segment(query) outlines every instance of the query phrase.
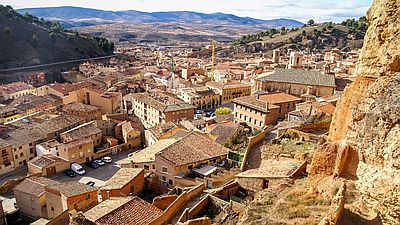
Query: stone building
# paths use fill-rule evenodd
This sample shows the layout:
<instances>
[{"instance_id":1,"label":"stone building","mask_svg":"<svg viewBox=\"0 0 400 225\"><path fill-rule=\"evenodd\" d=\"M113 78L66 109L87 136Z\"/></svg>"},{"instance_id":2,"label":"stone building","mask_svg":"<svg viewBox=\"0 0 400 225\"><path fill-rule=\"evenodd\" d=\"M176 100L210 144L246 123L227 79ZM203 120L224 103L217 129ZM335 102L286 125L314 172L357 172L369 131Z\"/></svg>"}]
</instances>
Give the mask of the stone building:
<instances>
[{"instance_id":1,"label":"stone building","mask_svg":"<svg viewBox=\"0 0 400 225\"><path fill-rule=\"evenodd\" d=\"M332 74L324 74L318 71L298 70L276 69L269 73L262 75L255 79L255 88L257 91L280 92L284 92L292 95L299 96L306 94L313 95L317 97L328 96L334 94L336 86L335 83L335 76Z\"/></svg>"},{"instance_id":2,"label":"stone building","mask_svg":"<svg viewBox=\"0 0 400 225\"><path fill-rule=\"evenodd\" d=\"M221 104L220 100L220 96L217 92L216 90L206 87L194 87L192 88L183 88L178 90L177 97L185 102L194 106L198 109L206 109L215 107Z\"/></svg>"},{"instance_id":3,"label":"stone building","mask_svg":"<svg viewBox=\"0 0 400 225\"><path fill-rule=\"evenodd\" d=\"M47 213L49 220L56 217L64 212L73 210L85 212L98 204L98 189L87 185L76 182L67 182L60 184L52 185L45 187L46 191L45 195L47 208Z\"/></svg>"},{"instance_id":4,"label":"stone building","mask_svg":"<svg viewBox=\"0 0 400 225\"><path fill-rule=\"evenodd\" d=\"M64 114L77 116L85 118L86 122L89 122L93 120L100 120L102 115L101 108L96 106L86 105L87 104L73 102L73 103L68 104L63 106L62 112L66 113Z\"/></svg>"},{"instance_id":5,"label":"stone building","mask_svg":"<svg viewBox=\"0 0 400 225\"><path fill-rule=\"evenodd\" d=\"M217 92L220 96L220 100L221 104L224 104L229 102L233 100L234 99L246 96L249 96L251 93L251 85L249 84L238 82L227 82L215 81L211 81L206 84L206 86L217 91Z\"/></svg>"},{"instance_id":6,"label":"stone building","mask_svg":"<svg viewBox=\"0 0 400 225\"><path fill-rule=\"evenodd\" d=\"M259 100L267 102L267 103L275 105L280 107L279 112L279 118L284 119L289 112L296 110L296 105L302 101L302 99L298 97L286 93L280 92L275 92L273 93L265 93L256 95Z\"/></svg>"},{"instance_id":7,"label":"stone building","mask_svg":"<svg viewBox=\"0 0 400 225\"><path fill-rule=\"evenodd\" d=\"M234 106L234 114L235 122L238 123L243 122L252 127L257 129L261 129L266 126L274 124L278 121L279 116L279 112L280 106L275 105L259 99L255 96L249 96L233 100Z\"/></svg>"},{"instance_id":8,"label":"stone building","mask_svg":"<svg viewBox=\"0 0 400 225\"><path fill-rule=\"evenodd\" d=\"M111 177L100 189L100 193L103 201L110 198L115 197L124 197L134 195L139 195L142 191L144 187L144 170L137 168L121 168L118 172Z\"/></svg>"},{"instance_id":9,"label":"stone building","mask_svg":"<svg viewBox=\"0 0 400 225\"><path fill-rule=\"evenodd\" d=\"M17 204L22 216L27 217L30 219L48 218L47 209L47 203L45 193L45 186L56 185L60 183L43 177L31 177L26 179L19 184L14 188L14 192Z\"/></svg>"},{"instance_id":10,"label":"stone building","mask_svg":"<svg viewBox=\"0 0 400 225\"><path fill-rule=\"evenodd\" d=\"M194 116L195 111L195 107L180 100L172 97L168 95L161 93L137 93L135 94L131 94L124 96L124 109L126 113L135 115L143 122L144 127L148 128L161 123L174 122L178 122L183 120L192 119Z\"/></svg>"}]
</instances>

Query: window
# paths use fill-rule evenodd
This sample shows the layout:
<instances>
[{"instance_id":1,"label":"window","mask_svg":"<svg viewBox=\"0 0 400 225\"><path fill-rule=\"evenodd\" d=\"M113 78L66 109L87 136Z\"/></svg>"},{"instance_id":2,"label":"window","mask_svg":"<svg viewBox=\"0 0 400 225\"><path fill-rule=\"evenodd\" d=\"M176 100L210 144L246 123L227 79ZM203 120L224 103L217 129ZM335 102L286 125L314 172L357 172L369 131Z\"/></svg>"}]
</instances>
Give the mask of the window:
<instances>
[{"instance_id":1,"label":"window","mask_svg":"<svg viewBox=\"0 0 400 225\"><path fill-rule=\"evenodd\" d=\"M170 184L168 185L173 185L173 182L170 178L168 182Z\"/></svg>"},{"instance_id":2,"label":"window","mask_svg":"<svg viewBox=\"0 0 400 225\"><path fill-rule=\"evenodd\" d=\"M164 176L162 176L162 181L166 182L166 177Z\"/></svg>"},{"instance_id":3,"label":"window","mask_svg":"<svg viewBox=\"0 0 400 225\"><path fill-rule=\"evenodd\" d=\"M162 171L163 173L167 173L168 171L166 167L162 167Z\"/></svg>"},{"instance_id":4,"label":"window","mask_svg":"<svg viewBox=\"0 0 400 225\"><path fill-rule=\"evenodd\" d=\"M33 148L30 148L30 154L34 154L34 152Z\"/></svg>"},{"instance_id":5,"label":"window","mask_svg":"<svg viewBox=\"0 0 400 225\"><path fill-rule=\"evenodd\" d=\"M86 194L86 200L89 200L90 198L90 194Z\"/></svg>"},{"instance_id":6,"label":"window","mask_svg":"<svg viewBox=\"0 0 400 225\"><path fill-rule=\"evenodd\" d=\"M15 159L18 159L18 155L15 155Z\"/></svg>"},{"instance_id":7,"label":"window","mask_svg":"<svg viewBox=\"0 0 400 225\"><path fill-rule=\"evenodd\" d=\"M149 166L148 165L144 165L144 169L147 170L149 170Z\"/></svg>"},{"instance_id":8,"label":"window","mask_svg":"<svg viewBox=\"0 0 400 225\"><path fill-rule=\"evenodd\" d=\"M152 168L153 169L155 169L155 165L153 163Z\"/></svg>"},{"instance_id":9,"label":"window","mask_svg":"<svg viewBox=\"0 0 400 225\"><path fill-rule=\"evenodd\" d=\"M54 207L51 207L51 211L54 211Z\"/></svg>"},{"instance_id":10,"label":"window","mask_svg":"<svg viewBox=\"0 0 400 225\"><path fill-rule=\"evenodd\" d=\"M134 186L131 186L130 188L130 192L131 194L134 193Z\"/></svg>"}]
</instances>

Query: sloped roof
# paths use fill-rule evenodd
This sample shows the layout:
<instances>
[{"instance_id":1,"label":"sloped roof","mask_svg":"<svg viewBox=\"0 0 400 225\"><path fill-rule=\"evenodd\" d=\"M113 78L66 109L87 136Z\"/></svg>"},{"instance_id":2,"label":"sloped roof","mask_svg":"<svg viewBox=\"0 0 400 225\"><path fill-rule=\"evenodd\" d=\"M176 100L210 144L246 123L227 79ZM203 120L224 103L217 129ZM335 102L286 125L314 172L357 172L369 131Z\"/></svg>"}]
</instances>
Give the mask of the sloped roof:
<instances>
[{"instance_id":1,"label":"sloped roof","mask_svg":"<svg viewBox=\"0 0 400 225\"><path fill-rule=\"evenodd\" d=\"M45 192L45 187L48 186L60 184L59 182L43 177L29 177L31 178L27 178L15 187L14 190L15 190L32 195L38 197L42 196Z\"/></svg>"},{"instance_id":2,"label":"sloped roof","mask_svg":"<svg viewBox=\"0 0 400 225\"><path fill-rule=\"evenodd\" d=\"M318 71L302 70L293 70L277 68L270 74L265 75L257 78L257 80L264 82L275 82L286 83L299 84L315 86L319 86L336 87L335 82L335 76L331 74L324 74Z\"/></svg>"},{"instance_id":3,"label":"sloped roof","mask_svg":"<svg viewBox=\"0 0 400 225\"><path fill-rule=\"evenodd\" d=\"M117 171L117 173L112 176L101 188L101 190L106 190L121 189L134 179L140 175L143 170L144 169L134 168L122 168Z\"/></svg>"},{"instance_id":4,"label":"sloped roof","mask_svg":"<svg viewBox=\"0 0 400 225\"><path fill-rule=\"evenodd\" d=\"M155 219L161 216L163 212L162 210L141 199L138 197L134 197L130 198L114 198L106 200L84 214L86 218L95 223L101 225L109 225L113 224L126 225L146 225L151 223Z\"/></svg>"},{"instance_id":5,"label":"sloped roof","mask_svg":"<svg viewBox=\"0 0 400 225\"><path fill-rule=\"evenodd\" d=\"M216 157L225 155L228 153L229 149L215 142L204 135L200 133L196 132L191 132L191 133L169 146L163 150L156 154L156 157L161 157L175 166L180 165L184 165L196 162L210 159Z\"/></svg>"}]
</instances>

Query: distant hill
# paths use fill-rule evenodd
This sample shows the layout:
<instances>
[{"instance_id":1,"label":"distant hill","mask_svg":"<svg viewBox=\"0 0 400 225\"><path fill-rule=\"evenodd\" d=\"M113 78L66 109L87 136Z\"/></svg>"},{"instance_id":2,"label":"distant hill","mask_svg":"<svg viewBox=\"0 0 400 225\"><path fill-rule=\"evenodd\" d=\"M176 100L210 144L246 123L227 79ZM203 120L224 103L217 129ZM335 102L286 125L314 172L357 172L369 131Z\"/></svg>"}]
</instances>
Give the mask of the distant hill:
<instances>
[{"instance_id":1,"label":"distant hill","mask_svg":"<svg viewBox=\"0 0 400 225\"><path fill-rule=\"evenodd\" d=\"M340 24L326 23L307 26L291 29L273 29L250 35L243 36L234 42L236 45L235 49L242 48L244 51L249 52L272 51L273 49L280 48L283 50L287 49L304 50L308 49L315 50L327 50L335 48L343 50L349 50L358 49L362 47L365 34L368 26L364 16L359 20L350 20L344 21Z\"/></svg>"},{"instance_id":2,"label":"distant hill","mask_svg":"<svg viewBox=\"0 0 400 225\"><path fill-rule=\"evenodd\" d=\"M0 69L19 67L57 62L76 59L94 57L107 55L113 53L113 44L102 38L94 38L87 35L83 36L75 32L64 30L59 23L55 23L43 20L29 14L21 15L8 6L4 6L0 5L0 47L1 51L0 58Z\"/></svg>"},{"instance_id":3,"label":"distant hill","mask_svg":"<svg viewBox=\"0 0 400 225\"><path fill-rule=\"evenodd\" d=\"M108 11L85 8L66 6L61 7L35 8L18 9L18 12L23 13L27 12L36 16L51 20L63 21L68 26L75 26L92 25L116 22L145 23L153 23L157 22L162 23L178 22L181 23L216 24L225 25L223 24L236 25L263 25L273 27L279 27L283 26L288 27L298 27L304 24L296 20L286 19L263 20L247 17L240 17L230 14L218 13L208 14L186 11L156 12L143 12L131 10L125 11Z\"/></svg>"}]
</instances>

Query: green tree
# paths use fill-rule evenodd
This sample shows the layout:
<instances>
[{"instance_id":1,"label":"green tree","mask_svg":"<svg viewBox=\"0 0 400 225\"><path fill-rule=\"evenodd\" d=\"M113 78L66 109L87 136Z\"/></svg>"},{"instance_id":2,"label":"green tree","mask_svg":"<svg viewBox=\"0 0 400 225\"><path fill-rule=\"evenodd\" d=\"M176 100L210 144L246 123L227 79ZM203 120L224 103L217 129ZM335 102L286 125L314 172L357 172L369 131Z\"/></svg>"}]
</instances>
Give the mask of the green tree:
<instances>
[{"instance_id":1,"label":"green tree","mask_svg":"<svg viewBox=\"0 0 400 225\"><path fill-rule=\"evenodd\" d=\"M311 26L315 24L315 21L313 19L309 19L311 20L308 20L307 25Z\"/></svg>"},{"instance_id":2,"label":"green tree","mask_svg":"<svg viewBox=\"0 0 400 225\"><path fill-rule=\"evenodd\" d=\"M216 109L215 113L217 116L220 115L228 115L232 113L232 110L229 108L225 107L221 107L221 108Z\"/></svg>"}]
</instances>

